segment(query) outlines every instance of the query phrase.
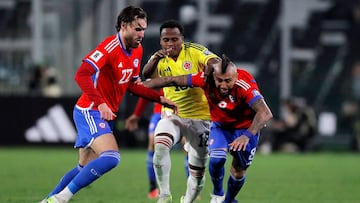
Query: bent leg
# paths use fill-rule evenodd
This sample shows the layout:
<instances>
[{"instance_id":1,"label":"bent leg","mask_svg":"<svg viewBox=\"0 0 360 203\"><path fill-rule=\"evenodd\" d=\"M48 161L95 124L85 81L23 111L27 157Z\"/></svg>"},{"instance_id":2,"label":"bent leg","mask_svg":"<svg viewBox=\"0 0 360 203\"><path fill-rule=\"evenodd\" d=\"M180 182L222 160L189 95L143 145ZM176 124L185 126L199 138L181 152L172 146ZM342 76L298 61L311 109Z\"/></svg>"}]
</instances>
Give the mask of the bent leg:
<instances>
[{"instance_id":1,"label":"bent leg","mask_svg":"<svg viewBox=\"0 0 360 203\"><path fill-rule=\"evenodd\" d=\"M82 165L78 164L78 165L69 171L62 177L60 181L55 187L48 195L47 198L53 195L58 193L64 189L69 183L79 172L83 167Z\"/></svg>"},{"instance_id":2,"label":"bent leg","mask_svg":"<svg viewBox=\"0 0 360 203\"><path fill-rule=\"evenodd\" d=\"M115 138L112 134L106 134L96 138L90 147L93 149L80 149L79 152L80 157L79 159L79 163L84 165L83 169L79 172L61 192L56 196L66 201L69 201L71 197L81 189L87 186L96 180L104 174L109 171L116 166L117 166L120 160L120 154L119 154ZM92 157L98 157L92 160L91 159Z\"/></svg>"}]
</instances>

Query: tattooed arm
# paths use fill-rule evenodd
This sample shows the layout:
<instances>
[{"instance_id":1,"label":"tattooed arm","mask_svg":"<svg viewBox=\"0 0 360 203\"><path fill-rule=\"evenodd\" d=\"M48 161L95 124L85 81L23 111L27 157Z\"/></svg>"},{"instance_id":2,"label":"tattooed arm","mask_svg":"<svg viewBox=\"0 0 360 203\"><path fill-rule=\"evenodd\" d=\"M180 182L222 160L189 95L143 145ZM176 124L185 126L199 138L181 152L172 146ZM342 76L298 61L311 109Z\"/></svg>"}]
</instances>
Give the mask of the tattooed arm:
<instances>
[{"instance_id":1,"label":"tattooed arm","mask_svg":"<svg viewBox=\"0 0 360 203\"><path fill-rule=\"evenodd\" d=\"M189 84L188 78L192 75L183 75L181 76L168 76L151 79L146 81L142 82L144 86L148 87L149 88L157 88L173 86L188 86Z\"/></svg>"},{"instance_id":2,"label":"tattooed arm","mask_svg":"<svg viewBox=\"0 0 360 203\"><path fill-rule=\"evenodd\" d=\"M254 102L251 106L251 107L256 113L253 119L252 123L248 129L252 134L256 134L259 131L264 127L265 127L268 121L273 117L272 113L270 109L267 105L264 99L259 99L258 101Z\"/></svg>"}]
</instances>

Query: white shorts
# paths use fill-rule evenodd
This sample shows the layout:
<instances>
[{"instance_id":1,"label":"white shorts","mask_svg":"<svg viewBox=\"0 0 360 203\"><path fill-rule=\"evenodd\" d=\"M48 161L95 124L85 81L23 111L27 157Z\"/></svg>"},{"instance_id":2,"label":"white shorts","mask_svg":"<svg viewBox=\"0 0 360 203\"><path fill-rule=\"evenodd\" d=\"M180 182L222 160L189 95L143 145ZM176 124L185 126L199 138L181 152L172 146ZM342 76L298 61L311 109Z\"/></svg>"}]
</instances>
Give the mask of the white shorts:
<instances>
[{"instance_id":1,"label":"white shorts","mask_svg":"<svg viewBox=\"0 0 360 203\"><path fill-rule=\"evenodd\" d=\"M155 141L156 139L156 135L163 133L171 134L174 138L173 145L181 141L181 136L185 136L186 140L185 149L188 153L189 159L189 163L199 166L203 166L207 160L208 154L208 143L209 133L211 121L207 120L203 120L184 118L180 118L179 116L172 114L170 115L168 114L161 119L158 124L155 130ZM191 160L204 160L203 163L191 163Z\"/></svg>"}]
</instances>

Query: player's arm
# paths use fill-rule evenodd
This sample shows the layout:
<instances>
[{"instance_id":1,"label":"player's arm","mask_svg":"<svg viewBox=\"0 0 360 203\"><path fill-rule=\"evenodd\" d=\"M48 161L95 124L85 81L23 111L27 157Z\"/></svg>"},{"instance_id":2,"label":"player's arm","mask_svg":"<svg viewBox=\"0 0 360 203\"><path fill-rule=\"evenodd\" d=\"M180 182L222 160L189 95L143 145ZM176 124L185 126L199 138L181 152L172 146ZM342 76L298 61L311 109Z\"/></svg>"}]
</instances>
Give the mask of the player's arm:
<instances>
[{"instance_id":1,"label":"player's arm","mask_svg":"<svg viewBox=\"0 0 360 203\"><path fill-rule=\"evenodd\" d=\"M157 88L173 86L192 86L191 81L191 75L182 75L180 76L168 76L156 78L142 82L145 87L152 88Z\"/></svg>"},{"instance_id":2,"label":"player's arm","mask_svg":"<svg viewBox=\"0 0 360 203\"><path fill-rule=\"evenodd\" d=\"M92 75L96 73L95 69L88 63L86 62L82 62L74 77L74 79L77 83L81 90L88 96L90 100L94 101L95 105L97 106L100 104L105 102L98 90L96 89L92 80Z\"/></svg>"},{"instance_id":3,"label":"player's arm","mask_svg":"<svg viewBox=\"0 0 360 203\"><path fill-rule=\"evenodd\" d=\"M217 68L221 68L221 58L217 57L209 59L204 69L204 75L205 79L210 75L217 66L220 66Z\"/></svg>"},{"instance_id":4,"label":"player's arm","mask_svg":"<svg viewBox=\"0 0 360 203\"><path fill-rule=\"evenodd\" d=\"M243 135L239 137L231 143L229 145L230 149L236 151L241 151L239 150L245 151L248 143L251 137L257 134L262 128L266 126L266 124L273 116L269 108L262 97L251 104L251 107L256 113L249 128L243 132Z\"/></svg>"},{"instance_id":5,"label":"player's arm","mask_svg":"<svg viewBox=\"0 0 360 203\"><path fill-rule=\"evenodd\" d=\"M154 78L156 75L157 65L160 59L163 58L168 55L168 51L163 49L161 49L159 50L153 54L146 64L144 65L142 73L145 78Z\"/></svg>"},{"instance_id":6,"label":"player's arm","mask_svg":"<svg viewBox=\"0 0 360 203\"><path fill-rule=\"evenodd\" d=\"M251 107L256 113L253 119L252 123L248 129L248 131L254 135L258 133L263 127L265 127L268 121L273 118L273 115L270 109L263 98L261 98L251 104Z\"/></svg>"},{"instance_id":7,"label":"player's arm","mask_svg":"<svg viewBox=\"0 0 360 203\"><path fill-rule=\"evenodd\" d=\"M94 68L88 63L87 62L83 62L76 73L74 79L83 92L89 97L89 99L93 101L95 106L97 106L97 107L100 112L101 118L105 119L106 120L113 120L116 116L117 115L113 112L111 110L106 103L99 92L94 86L94 84L92 80L92 75L96 72Z\"/></svg>"}]
</instances>

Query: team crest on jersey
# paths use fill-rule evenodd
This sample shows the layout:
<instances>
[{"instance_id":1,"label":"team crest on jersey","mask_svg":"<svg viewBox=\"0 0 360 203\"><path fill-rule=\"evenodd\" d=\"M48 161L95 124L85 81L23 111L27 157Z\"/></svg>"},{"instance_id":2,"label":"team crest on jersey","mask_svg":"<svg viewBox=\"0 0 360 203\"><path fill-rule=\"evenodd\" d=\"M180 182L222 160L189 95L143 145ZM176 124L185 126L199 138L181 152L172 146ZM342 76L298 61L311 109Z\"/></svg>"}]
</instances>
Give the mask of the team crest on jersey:
<instances>
[{"instance_id":1,"label":"team crest on jersey","mask_svg":"<svg viewBox=\"0 0 360 203\"><path fill-rule=\"evenodd\" d=\"M99 122L99 127L103 129L106 127L106 124L102 122L100 124Z\"/></svg>"},{"instance_id":2,"label":"team crest on jersey","mask_svg":"<svg viewBox=\"0 0 360 203\"><path fill-rule=\"evenodd\" d=\"M190 62L186 61L183 63L183 66L184 70L188 71L189 70L191 69L192 65Z\"/></svg>"},{"instance_id":3,"label":"team crest on jersey","mask_svg":"<svg viewBox=\"0 0 360 203\"><path fill-rule=\"evenodd\" d=\"M218 103L219 108L223 108L223 109L227 107L227 103L224 101L222 101Z\"/></svg>"},{"instance_id":4,"label":"team crest on jersey","mask_svg":"<svg viewBox=\"0 0 360 203\"><path fill-rule=\"evenodd\" d=\"M101 51L95 50L90 56L89 58L93 60L95 62L97 62L102 58L103 54L104 53L99 52Z\"/></svg>"},{"instance_id":5,"label":"team crest on jersey","mask_svg":"<svg viewBox=\"0 0 360 203\"><path fill-rule=\"evenodd\" d=\"M135 58L137 59L134 59L133 64L133 65L136 69L139 65L139 59Z\"/></svg>"}]
</instances>

